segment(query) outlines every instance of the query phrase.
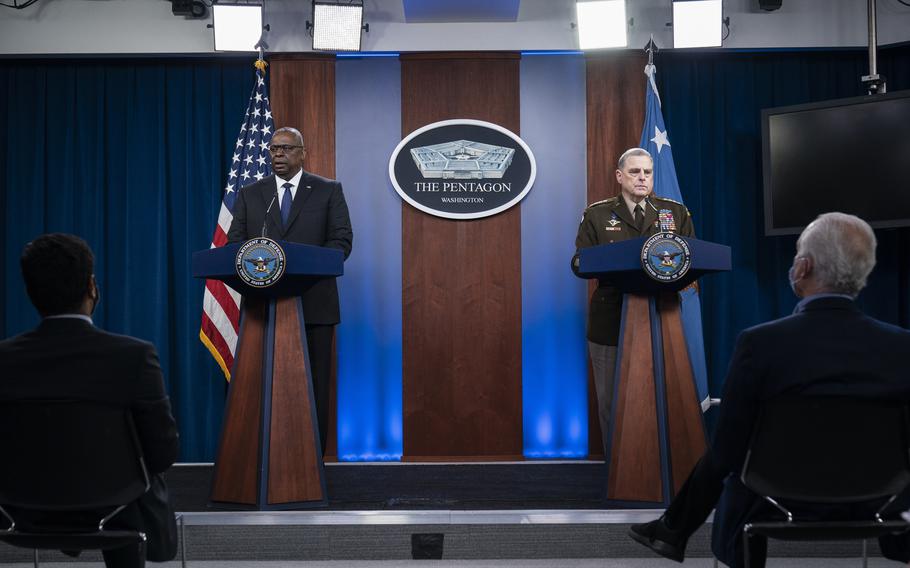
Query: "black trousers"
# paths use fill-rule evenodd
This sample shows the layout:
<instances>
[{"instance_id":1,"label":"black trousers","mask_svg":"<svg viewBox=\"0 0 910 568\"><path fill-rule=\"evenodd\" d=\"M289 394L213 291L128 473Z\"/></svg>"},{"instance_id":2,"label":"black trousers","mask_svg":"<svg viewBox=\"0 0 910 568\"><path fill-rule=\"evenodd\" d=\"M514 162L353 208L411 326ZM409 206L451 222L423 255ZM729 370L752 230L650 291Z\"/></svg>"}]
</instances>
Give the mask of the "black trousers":
<instances>
[{"instance_id":1,"label":"black trousers","mask_svg":"<svg viewBox=\"0 0 910 568\"><path fill-rule=\"evenodd\" d=\"M332 368L334 332L334 325L305 325L311 371L320 441L322 454L325 455L329 425L330 401L330 391Z\"/></svg>"}]
</instances>

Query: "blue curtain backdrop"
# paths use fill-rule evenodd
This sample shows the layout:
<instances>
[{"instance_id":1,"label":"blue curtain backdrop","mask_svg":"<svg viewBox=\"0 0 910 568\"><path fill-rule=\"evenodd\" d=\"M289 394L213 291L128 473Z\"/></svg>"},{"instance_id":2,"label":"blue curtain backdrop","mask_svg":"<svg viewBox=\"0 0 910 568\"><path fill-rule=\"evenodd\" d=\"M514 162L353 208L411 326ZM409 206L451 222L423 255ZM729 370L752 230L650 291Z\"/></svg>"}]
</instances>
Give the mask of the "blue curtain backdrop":
<instances>
[{"instance_id":1,"label":"blue curtain backdrop","mask_svg":"<svg viewBox=\"0 0 910 568\"><path fill-rule=\"evenodd\" d=\"M732 272L702 278L703 317L710 393L718 397L737 333L744 328L791 313L796 301L785 278L795 250L796 236L764 237L760 109L866 94L859 77L869 72L866 50L788 52L782 51L715 53L662 52L655 60L665 120L670 133L684 202L692 209L698 237L732 246L734 255ZM910 273L905 262L910 242L908 229L876 230L879 241L878 264L859 300L865 310L877 318L906 327L910 324ZM880 49L880 72L887 77L889 91L910 89L910 46ZM910 191L910 181L895 180L894 191ZM863 188L856 188L857 200L862 198Z\"/></svg>"},{"instance_id":2,"label":"blue curtain backdrop","mask_svg":"<svg viewBox=\"0 0 910 568\"><path fill-rule=\"evenodd\" d=\"M102 300L95 318L101 327L151 340L158 346L181 432L183 461L211 461L220 429L225 387L219 371L197 338L203 285L188 277L190 252L209 246L232 148L255 76L249 59L167 59L39 60L0 60L0 197L3 238L0 248L0 335L5 337L35 326L38 317L26 300L16 264L23 244L44 231L66 231L83 235L96 251ZM736 334L745 327L788 313L795 303L785 279L796 237L763 237L760 132L761 108L864 94L858 78L866 72L866 53L858 49L837 51L700 53L664 51L656 59L664 116L671 135L683 197L694 215L699 236L734 247L734 272L703 279L703 312L711 394L718 395ZM908 327L910 323L910 274L903 260L910 254L910 230L879 230L879 263L860 302L871 315ZM910 89L910 46L880 50L880 64L892 90ZM908 191L907 180L896 180L895 191ZM363 404L384 404L381 397ZM572 243L552 243L561 250Z\"/></svg>"},{"instance_id":3,"label":"blue curtain backdrop","mask_svg":"<svg viewBox=\"0 0 910 568\"><path fill-rule=\"evenodd\" d=\"M255 76L250 60L168 60L25 60L0 62L0 168L3 238L0 262L3 267L2 336L8 336L33 327L39 319L26 298L17 267L21 246L40 233L56 231L80 234L95 250L101 301L94 319L100 327L150 340L157 346L180 430L182 461L212 460L220 428L226 383L198 338L203 284L189 277L191 252L209 247L233 144Z\"/></svg>"}]
</instances>

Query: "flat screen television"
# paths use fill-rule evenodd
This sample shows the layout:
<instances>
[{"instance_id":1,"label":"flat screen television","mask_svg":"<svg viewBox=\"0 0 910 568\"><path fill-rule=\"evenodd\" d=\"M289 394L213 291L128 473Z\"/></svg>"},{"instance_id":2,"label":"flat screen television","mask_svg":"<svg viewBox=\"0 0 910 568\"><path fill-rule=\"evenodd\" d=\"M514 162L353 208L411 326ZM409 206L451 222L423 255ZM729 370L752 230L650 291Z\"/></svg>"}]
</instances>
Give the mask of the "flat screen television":
<instances>
[{"instance_id":1,"label":"flat screen television","mask_svg":"<svg viewBox=\"0 0 910 568\"><path fill-rule=\"evenodd\" d=\"M765 235L797 234L819 214L833 210L858 215L876 228L910 227L910 90L891 93L762 110Z\"/></svg>"}]
</instances>

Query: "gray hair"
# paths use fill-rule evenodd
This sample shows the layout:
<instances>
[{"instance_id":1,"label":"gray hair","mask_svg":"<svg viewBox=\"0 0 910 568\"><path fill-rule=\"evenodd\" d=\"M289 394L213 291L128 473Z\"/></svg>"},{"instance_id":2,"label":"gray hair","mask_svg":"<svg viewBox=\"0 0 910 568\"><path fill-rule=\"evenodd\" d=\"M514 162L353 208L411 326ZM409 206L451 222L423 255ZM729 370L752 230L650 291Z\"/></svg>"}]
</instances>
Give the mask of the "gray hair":
<instances>
[{"instance_id":1,"label":"gray hair","mask_svg":"<svg viewBox=\"0 0 910 568\"><path fill-rule=\"evenodd\" d=\"M628 158L635 156L643 156L651 159L653 165L653 158L651 154L646 150L638 147L634 147L627 150L620 156L617 165L617 169L622 171Z\"/></svg>"},{"instance_id":2,"label":"gray hair","mask_svg":"<svg viewBox=\"0 0 910 568\"><path fill-rule=\"evenodd\" d=\"M273 133L273 137L281 132L290 134L296 138L300 146L304 146L304 142L303 137L300 131L295 128L291 127L283 127L278 129Z\"/></svg>"},{"instance_id":3,"label":"gray hair","mask_svg":"<svg viewBox=\"0 0 910 568\"><path fill-rule=\"evenodd\" d=\"M856 296L865 287L867 278L875 264L876 237L868 223L856 216L837 212L821 214L803 230L797 242L797 256L805 256L811 258L819 284L833 292Z\"/></svg>"}]
</instances>

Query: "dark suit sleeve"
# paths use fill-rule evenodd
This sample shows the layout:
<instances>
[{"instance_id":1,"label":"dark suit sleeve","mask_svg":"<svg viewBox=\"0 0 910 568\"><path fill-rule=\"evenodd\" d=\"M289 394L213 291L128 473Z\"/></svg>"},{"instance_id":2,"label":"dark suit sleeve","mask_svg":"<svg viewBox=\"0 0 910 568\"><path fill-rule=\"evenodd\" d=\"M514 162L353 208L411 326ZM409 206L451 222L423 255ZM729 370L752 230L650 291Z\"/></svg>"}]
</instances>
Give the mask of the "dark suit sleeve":
<instances>
[{"instance_id":1,"label":"dark suit sleeve","mask_svg":"<svg viewBox=\"0 0 910 568\"><path fill-rule=\"evenodd\" d=\"M247 228L247 207L245 201L245 191L239 190L235 201L232 213L233 219L227 235L229 243L241 242L249 239Z\"/></svg>"},{"instance_id":2,"label":"dark suit sleeve","mask_svg":"<svg viewBox=\"0 0 910 568\"><path fill-rule=\"evenodd\" d=\"M760 360L754 355L754 339L749 332L744 332L738 338L725 381L712 448L720 463L727 471L738 472L742 467L760 405L760 397L759 386L761 381Z\"/></svg>"},{"instance_id":3,"label":"dark suit sleeve","mask_svg":"<svg viewBox=\"0 0 910 568\"><path fill-rule=\"evenodd\" d=\"M143 451L147 467L152 474L162 472L177 460L179 447L176 423L171 411L170 403L164 387L163 376L156 350L151 344L143 343L140 348L138 375L135 383L137 387L131 408L138 435Z\"/></svg>"},{"instance_id":4,"label":"dark suit sleeve","mask_svg":"<svg viewBox=\"0 0 910 568\"><path fill-rule=\"evenodd\" d=\"M576 249L571 261L571 269L576 276L579 276L579 250L600 244L595 227L587 212L586 211L579 226L575 242Z\"/></svg>"},{"instance_id":5,"label":"dark suit sleeve","mask_svg":"<svg viewBox=\"0 0 910 568\"><path fill-rule=\"evenodd\" d=\"M352 246L353 234L348 209L341 184L336 182L333 186L328 206L325 247L340 249L344 252L344 258L347 259L351 252Z\"/></svg>"}]
</instances>

